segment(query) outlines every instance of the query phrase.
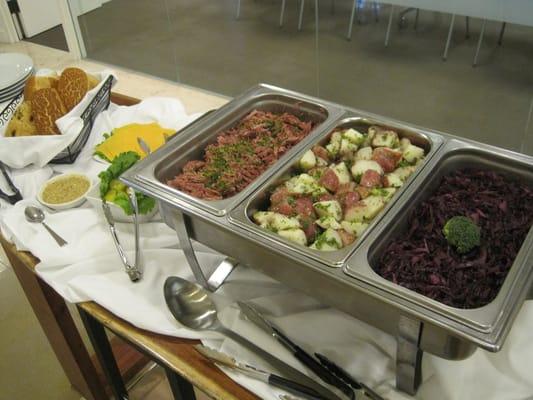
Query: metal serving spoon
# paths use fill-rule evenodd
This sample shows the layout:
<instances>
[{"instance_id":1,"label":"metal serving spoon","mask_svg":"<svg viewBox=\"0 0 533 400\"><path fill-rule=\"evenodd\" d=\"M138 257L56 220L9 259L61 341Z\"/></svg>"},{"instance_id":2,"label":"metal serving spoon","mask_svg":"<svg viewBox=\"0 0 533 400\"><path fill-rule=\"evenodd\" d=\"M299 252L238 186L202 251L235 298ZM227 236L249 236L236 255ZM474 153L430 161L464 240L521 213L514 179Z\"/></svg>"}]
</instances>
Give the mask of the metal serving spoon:
<instances>
[{"instance_id":1,"label":"metal serving spoon","mask_svg":"<svg viewBox=\"0 0 533 400\"><path fill-rule=\"evenodd\" d=\"M178 322L191 329L200 331L205 330L218 332L243 346L263 359L273 368L278 370L286 377L313 389L325 399L339 400L339 396L327 388L317 383L316 381L280 360L250 341L224 326L218 318L215 304L209 296L208 292L200 286L187 280L173 276L166 279L164 286L164 296L169 309Z\"/></svg>"},{"instance_id":2,"label":"metal serving spoon","mask_svg":"<svg viewBox=\"0 0 533 400\"><path fill-rule=\"evenodd\" d=\"M34 223L41 223L56 241L59 246L63 246L69 244L55 232L44 222L45 216L44 212L40 208L33 206L27 206L25 209L25 217L27 221Z\"/></svg>"}]
</instances>

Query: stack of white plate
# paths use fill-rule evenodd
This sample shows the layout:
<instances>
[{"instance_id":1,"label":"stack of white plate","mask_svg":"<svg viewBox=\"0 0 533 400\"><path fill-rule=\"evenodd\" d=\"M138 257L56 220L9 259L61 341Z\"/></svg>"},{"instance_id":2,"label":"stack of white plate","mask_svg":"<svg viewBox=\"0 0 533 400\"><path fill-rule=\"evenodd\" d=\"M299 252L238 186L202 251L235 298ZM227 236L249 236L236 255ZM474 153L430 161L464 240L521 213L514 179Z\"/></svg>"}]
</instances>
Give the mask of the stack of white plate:
<instances>
[{"instance_id":1,"label":"stack of white plate","mask_svg":"<svg viewBox=\"0 0 533 400\"><path fill-rule=\"evenodd\" d=\"M25 84L27 80L33 73L33 61L29 56L19 53L0 53L0 103L5 102L14 98L21 93L24 89Z\"/></svg>"}]
</instances>

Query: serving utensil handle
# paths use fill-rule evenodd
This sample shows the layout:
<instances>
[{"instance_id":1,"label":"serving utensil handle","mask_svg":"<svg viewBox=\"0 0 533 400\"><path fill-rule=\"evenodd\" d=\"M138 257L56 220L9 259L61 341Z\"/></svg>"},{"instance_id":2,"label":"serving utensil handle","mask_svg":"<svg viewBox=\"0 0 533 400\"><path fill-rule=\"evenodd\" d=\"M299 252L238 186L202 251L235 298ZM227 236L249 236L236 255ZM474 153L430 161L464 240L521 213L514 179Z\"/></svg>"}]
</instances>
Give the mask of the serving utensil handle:
<instances>
[{"instance_id":1,"label":"serving utensil handle","mask_svg":"<svg viewBox=\"0 0 533 400\"><path fill-rule=\"evenodd\" d=\"M343 398L342 395L338 395L328 388L319 384L315 380L279 359L246 338L231 330L220 325L217 330L232 340L246 348L264 360L273 368L277 370L289 379L307 387L319 394L321 398L329 400L339 400Z\"/></svg>"},{"instance_id":2,"label":"serving utensil handle","mask_svg":"<svg viewBox=\"0 0 533 400\"><path fill-rule=\"evenodd\" d=\"M134 282L139 281L142 277L141 259L139 234L138 205L134 190L130 188L127 191L129 200L133 210L134 233L135 255L133 264L130 263L122 246L118 237L118 233L115 226L115 222L108 204L105 200L102 200L102 206L107 223L116 248L127 273L131 281Z\"/></svg>"},{"instance_id":3,"label":"serving utensil handle","mask_svg":"<svg viewBox=\"0 0 533 400\"><path fill-rule=\"evenodd\" d=\"M269 384L299 396L300 397L311 400L323 400L324 398L318 393L314 390L308 387L293 381L274 374L270 374L268 381Z\"/></svg>"},{"instance_id":4,"label":"serving utensil handle","mask_svg":"<svg viewBox=\"0 0 533 400\"><path fill-rule=\"evenodd\" d=\"M41 222L41 223L44 227L50 234L55 240L60 247L64 246L64 245L68 244L65 240L49 227L45 222Z\"/></svg>"}]
</instances>

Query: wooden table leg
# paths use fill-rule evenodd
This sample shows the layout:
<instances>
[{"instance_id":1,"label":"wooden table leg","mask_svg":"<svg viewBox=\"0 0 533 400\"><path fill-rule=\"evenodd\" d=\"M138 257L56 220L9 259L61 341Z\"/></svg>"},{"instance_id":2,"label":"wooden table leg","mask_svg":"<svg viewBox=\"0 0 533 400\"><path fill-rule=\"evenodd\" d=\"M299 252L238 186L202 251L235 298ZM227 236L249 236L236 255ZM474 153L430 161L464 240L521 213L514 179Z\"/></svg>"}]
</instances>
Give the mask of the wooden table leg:
<instances>
[{"instance_id":1,"label":"wooden table leg","mask_svg":"<svg viewBox=\"0 0 533 400\"><path fill-rule=\"evenodd\" d=\"M88 400L99 400L108 398L103 385L98 376L97 371L85 346L64 300L59 294L43 281L18 258L9 246L4 246L7 256L33 310L52 348L72 386Z\"/></svg>"},{"instance_id":2,"label":"wooden table leg","mask_svg":"<svg viewBox=\"0 0 533 400\"><path fill-rule=\"evenodd\" d=\"M83 323L91 341L94 349L104 373L107 379L115 398L120 400L129 399L128 394L108 338L104 328L98 321L82 309L83 308L77 307Z\"/></svg>"}]
</instances>

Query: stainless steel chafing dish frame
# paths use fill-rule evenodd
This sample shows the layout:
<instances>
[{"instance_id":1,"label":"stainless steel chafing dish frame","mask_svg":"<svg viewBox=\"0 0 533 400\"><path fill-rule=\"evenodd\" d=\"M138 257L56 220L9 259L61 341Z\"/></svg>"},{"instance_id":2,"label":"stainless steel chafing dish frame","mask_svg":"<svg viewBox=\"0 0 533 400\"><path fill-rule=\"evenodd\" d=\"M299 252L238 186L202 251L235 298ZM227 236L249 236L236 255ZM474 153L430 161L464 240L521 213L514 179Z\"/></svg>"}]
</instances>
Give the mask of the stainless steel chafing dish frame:
<instances>
[{"instance_id":1,"label":"stainless steel chafing dish frame","mask_svg":"<svg viewBox=\"0 0 533 400\"><path fill-rule=\"evenodd\" d=\"M229 213L230 222L249 230L253 234L263 236L268 240L280 241L286 245L289 250L298 252L331 267L341 267L355 250L363 243L364 239L379 221L383 217L426 164L437 152L444 140L441 136L431 132L426 132L398 123L384 123L376 119L363 116L356 112L348 111L342 115L340 120L335 124L327 132L323 131L321 137L315 136L315 141L295 155L292 163L287 163L282 167L263 185ZM251 220L251 214L258 209L258 204L269 200L264 198L271 189L281 184L286 180L288 172L292 172L298 169L295 165L307 150L316 144L325 144L334 130L353 128L360 131L363 126L367 128L371 126L378 126L396 131L401 138L408 138L414 144L425 149L425 158L403 185L394 194L392 198L372 221L363 233L354 243L336 251L321 251L298 245L274 233L260 227Z\"/></svg>"},{"instance_id":2,"label":"stainless steel chafing dish frame","mask_svg":"<svg viewBox=\"0 0 533 400\"><path fill-rule=\"evenodd\" d=\"M421 380L421 358L424 351L451 360L460 360L468 357L479 347L492 351L499 351L524 298L533 294L533 268L523 279L520 295L516 296L508 315L501 318L502 328L497 333L476 331L457 321L448 319L438 310L396 294L396 290L387 290L366 280L348 275L346 268L332 268L287 246L281 241L268 239L263 236L250 234L250 230L229 221L229 214L217 215L166 188L154 176L155 167L172 152L181 149L176 143L186 143L185 138L195 132L194 127L186 131L183 141L179 136L173 139L170 144L152 154L122 175L121 180L128 185L158 200L161 214L165 222L176 230L182 247L197 281L205 287L214 290L222 283L237 262L254 268L329 305L330 305L397 337L397 388L414 395ZM442 136L445 142L418 171L405 191L398 194L394 203L353 253L351 259L367 248L375 237L374 233L390 222L397 206L409 200L411 194L445 154L449 142L456 140L475 148L479 148L512 157L518 157L533 167L533 158L501 149L414 126L391 119L325 102L305 95L299 95L309 102L314 102L374 120L380 125L403 126L408 129ZM191 238L230 257L207 279L196 257L191 242ZM290 158L277 163L274 171L267 171L240 200L245 201L252 192L268 183L276 171L295 161L299 150L295 150ZM300 149L308 147L342 120L339 114L332 122L323 125L302 142ZM223 117L223 113L213 113L210 117L214 119ZM263 89L284 91L273 87L261 85ZM531 254L530 248L525 255L522 247L520 257ZM531 230L526 240L531 242L532 234ZM253 90L244 95L250 96Z\"/></svg>"}]
</instances>

